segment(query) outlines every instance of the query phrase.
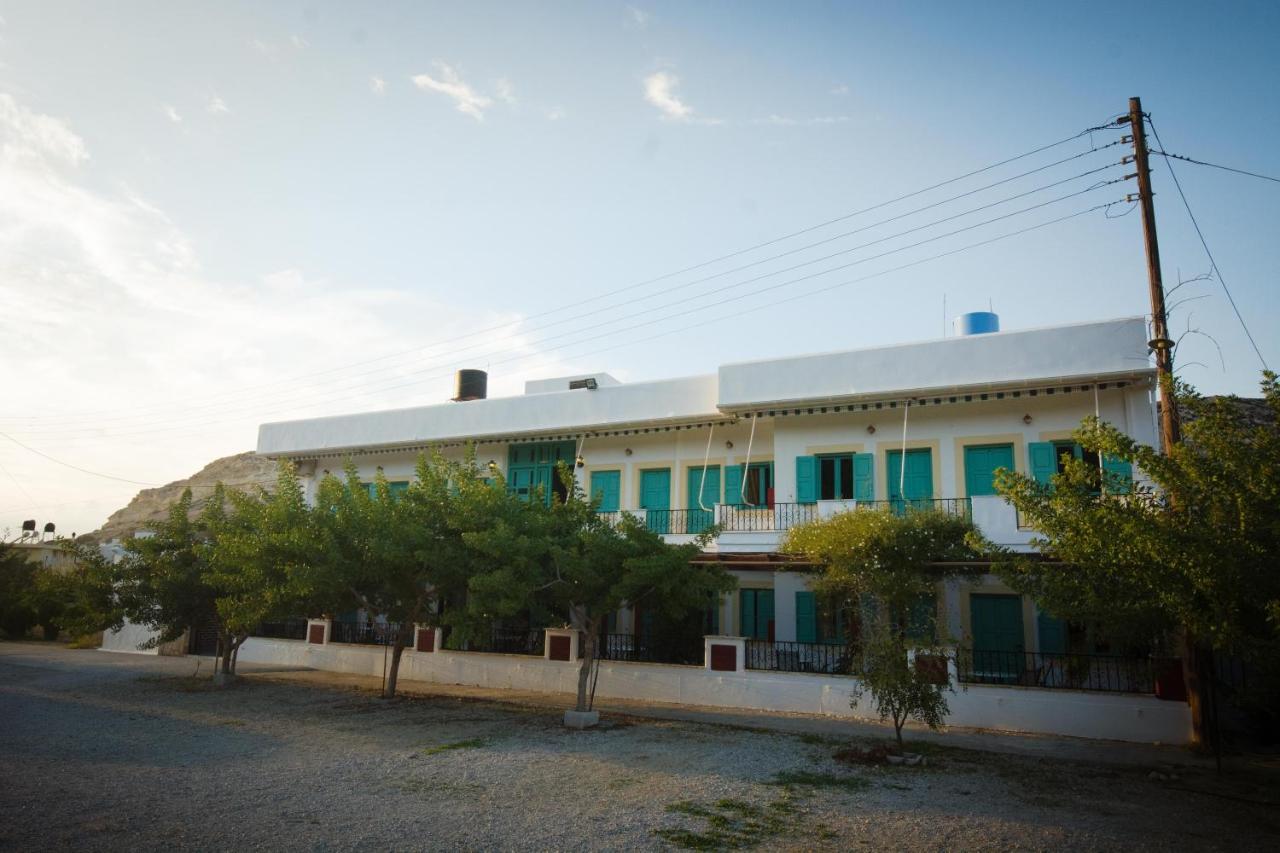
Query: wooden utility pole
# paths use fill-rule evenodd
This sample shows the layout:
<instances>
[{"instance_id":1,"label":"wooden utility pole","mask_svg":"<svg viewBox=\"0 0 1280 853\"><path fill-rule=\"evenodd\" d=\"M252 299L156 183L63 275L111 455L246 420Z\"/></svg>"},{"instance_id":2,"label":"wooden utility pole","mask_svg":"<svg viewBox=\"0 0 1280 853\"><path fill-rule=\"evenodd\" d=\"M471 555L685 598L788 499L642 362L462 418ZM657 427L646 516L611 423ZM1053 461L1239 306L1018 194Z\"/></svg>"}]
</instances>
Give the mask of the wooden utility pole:
<instances>
[{"instance_id":1,"label":"wooden utility pole","mask_svg":"<svg viewBox=\"0 0 1280 853\"><path fill-rule=\"evenodd\" d=\"M1173 393L1173 342L1169 336L1155 219L1144 117L1139 97L1129 99L1129 121L1131 125L1139 202L1141 209L1152 315L1153 339L1148 343L1155 355L1160 394L1160 425L1162 454L1170 456L1173 446L1181 441L1180 425ZM1208 742L1208 729L1204 716L1205 706L1201 674L1203 658L1198 640L1184 629L1183 636L1183 673L1195 741L1202 745Z\"/></svg>"},{"instance_id":2,"label":"wooden utility pole","mask_svg":"<svg viewBox=\"0 0 1280 853\"><path fill-rule=\"evenodd\" d=\"M1144 119L1140 98L1134 97L1129 99L1129 120L1131 125L1138 187L1138 199L1141 208L1145 249L1148 269L1153 335L1150 345L1155 354L1161 397L1161 412L1160 421L1162 450L1167 455L1173 445L1180 441L1180 428L1175 404L1172 398L1173 368L1173 343L1168 334L1165 300L1160 261Z\"/></svg>"}]
</instances>

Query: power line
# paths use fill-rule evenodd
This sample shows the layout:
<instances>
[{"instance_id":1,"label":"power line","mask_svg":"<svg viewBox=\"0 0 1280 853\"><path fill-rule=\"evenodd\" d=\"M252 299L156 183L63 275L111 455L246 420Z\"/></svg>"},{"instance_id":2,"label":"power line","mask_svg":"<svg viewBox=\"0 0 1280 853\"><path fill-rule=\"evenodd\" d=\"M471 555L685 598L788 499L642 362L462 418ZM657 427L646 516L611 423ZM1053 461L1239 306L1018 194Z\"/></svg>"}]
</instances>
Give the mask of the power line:
<instances>
[{"instance_id":1,"label":"power line","mask_svg":"<svg viewBox=\"0 0 1280 853\"><path fill-rule=\"evenodd\" d=\"M1209 167L1274 182L1280 183L1280 178L1270 176L1237 168L1216 164L1160 150L1151 152L1167 158L1171 158L1190 163ZM1155 129L1152 125L1153 133Z\"/></svg>"},{"instance_id":2,"label":"power line","mask_svg":"<svg viewBox=\"0 0 1280 853\"><path fill-rule=\"evenodd\" d=\"M93 471L58 459L23 443L17 439L1 431L0 437L3 437L22 448L32 453L64 467L97 477L135 485L148 486L153 487L161 484L142 482Z\"/></svg>"},{"instance_id":3,"label":"power line","mask_svg":"<svg viewBox=\"0 0 1280 853\"><path fill-rule=\"evenodd\" d=\"M1166 156L1165 161L1180 197L1211 265L1212 270L1220 283L1235 315L1264 369L1269 370L1268 364L1251 332L1230 291L1218 267L1205 238L1168 156ZM1162 150L1165 147L1149 114L1146 119Z\"/></svg>"},{"instance_id":4,"label":"power line","mask_svg":"<svg viewBox=\"0 0 1280 853\"><path fill-rule=\"evenodd\" d=\"M1065 138L966 173L826 221L662 275L547 310L516 320L491 326L431 344L335 367L198 398L203 403L225 396L242 396L244 392L294 384L300 380L329 375L350 369L419 353L426 348L439 347L472 337L527 323L531 320L559 313L567 307L578 307L710 266L832 225L970 178L1057 147L1097 131L1115 128L1109 123L1088 128ZM1079 158L1112 145L1107 143L1041 168L989 185L986 189ZM128 418L137 418L145 411L172 408L172 402L147 409L133 408ZM70 417L78 419L110 413L114 410L101 410ZM56 419L33 417L29 419L66 423L68 418Z\"/></svg>"}]
</instances>

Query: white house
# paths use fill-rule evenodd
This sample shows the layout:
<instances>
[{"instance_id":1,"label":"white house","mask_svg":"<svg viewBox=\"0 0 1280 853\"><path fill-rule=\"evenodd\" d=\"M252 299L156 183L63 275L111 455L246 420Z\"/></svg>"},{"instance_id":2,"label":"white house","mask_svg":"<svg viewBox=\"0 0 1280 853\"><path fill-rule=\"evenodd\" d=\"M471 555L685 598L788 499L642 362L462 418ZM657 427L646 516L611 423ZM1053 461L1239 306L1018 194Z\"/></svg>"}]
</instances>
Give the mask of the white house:
<instances>
[{"instance_id":1,"label":"white house","mask_svg":"<svg viewBox=\"0 0 1280 853\"><path fill-rule=\"evenodd\" d=\"M931 506L970 515L989 540L1025 550L1034 534L1021 526L1013 508L993 493L993 472L1001 466L1047 479L1066 456L1083 454L1069 437L1084 416L1096 414L1141 442L1156 444L1154 385L1145 318L1134 317L1071 325L965 335L915 343L722 365L712 374L624 384L605 374L528 382L523 395L267 424L260 426L258 453L296 461L310 495L320 477L352 460L370 481L380 467L392 483L410 480L418 453L433 447L460 457L468 444L517 491L552 490L556 462L574 464L579 483L600 499L602 512L635 512L672 541L684 541L713 522L723 529L701 558L722 561L738 578L740 587L705 616L706 633L745 637L745 666L773 670L829 671L820 652L845 630L837 614L827 614L807 588L807 578L776 553L782 532L796 523L842 510ZM969 680L1045 688L1067 686L1047 659L1066 651L1090 656L1107 651L1101 639L1042 616L1034 604L988 576L975 583L941 585L931 603L942 632L987 658L970 660ZM1117 671L1106 665L1069 686L1150 694L1152 677ZM644 614L621 613L611 631L641 644L645 629Z\"/></svg>"}]
</instances>

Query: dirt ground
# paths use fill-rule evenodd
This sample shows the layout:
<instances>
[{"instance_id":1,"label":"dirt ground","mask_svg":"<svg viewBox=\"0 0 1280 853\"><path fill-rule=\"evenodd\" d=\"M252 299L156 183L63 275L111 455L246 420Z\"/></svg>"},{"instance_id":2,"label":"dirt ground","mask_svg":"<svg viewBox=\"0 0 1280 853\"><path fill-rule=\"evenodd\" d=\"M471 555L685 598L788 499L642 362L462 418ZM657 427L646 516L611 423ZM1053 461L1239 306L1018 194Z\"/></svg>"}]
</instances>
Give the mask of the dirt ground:
<instances>
[{"instance_id":1,"label":"dirt ground","mask_svg":"<svg viewBox=\"0 0 1280 853\"><path fill-rule=\"evenodd\" d=\"M224 690L192 677L195 661L0 643L0 849L400 850L421 849L566 850L757 847L761 849L1143 849L1272 850L1280 848L1280 770L1260 764L1236 766L1222 779L1207 768L1106 765L958 749L922 742L926 767L847 766L832 756L850 740L686 722L611 716L598 731L569 732L552 711L443 695L385 701L366 692L250 676Z\"/></svg>"}]
</instances>

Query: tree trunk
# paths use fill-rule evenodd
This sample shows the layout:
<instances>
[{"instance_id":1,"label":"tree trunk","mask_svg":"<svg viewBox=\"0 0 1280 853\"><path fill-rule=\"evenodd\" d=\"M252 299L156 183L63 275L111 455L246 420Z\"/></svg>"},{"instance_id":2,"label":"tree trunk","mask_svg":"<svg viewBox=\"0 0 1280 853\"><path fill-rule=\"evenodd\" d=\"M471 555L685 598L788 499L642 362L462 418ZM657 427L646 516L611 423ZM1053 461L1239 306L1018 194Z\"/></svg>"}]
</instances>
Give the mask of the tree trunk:
<instances>
[{"instance_id":1,"label":"tree trunk","mask_svg":"<svg viewBox=\"0 0 1280 853\"><path fill-rule=\"evenodd\" d=\"M405 630L401 627L396 633L389 669L383 693L383 698L394 698L396 694L398 672L407 638Z\"/></svg>"},{"instance_id":2,"label":"tree trunk","mask_svg":"<svg viewBox=\"0 0 1280 853\"><path fill-rule=\"evenodd\" d=\"M1204 714L1207 685L1202 681L1202 650L1191 632L1184 628L1182 634L1182 667L1192 726L1192 745L1200 749L1207 749L1211 743L1211 738L1207 728Z\"/></svg>"},{"instance_id":3,"label":"tree trunk","mask_svg":"<svg viewBox=\"0 0 1280 853\"><path fill-rule=\"evenodd\" d=\"M583 632L582 641L580 649L581 662L578 677L577 702L575 710L582 712L589 710L588 701L588 689L592 668L596 661L597 645L596 625L594 621L588 620L586 628Z\"/></svg>"}]
</instances>

